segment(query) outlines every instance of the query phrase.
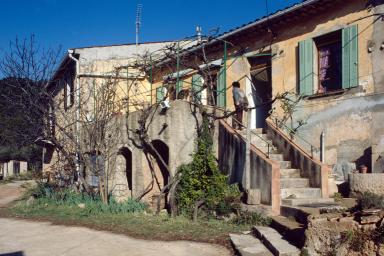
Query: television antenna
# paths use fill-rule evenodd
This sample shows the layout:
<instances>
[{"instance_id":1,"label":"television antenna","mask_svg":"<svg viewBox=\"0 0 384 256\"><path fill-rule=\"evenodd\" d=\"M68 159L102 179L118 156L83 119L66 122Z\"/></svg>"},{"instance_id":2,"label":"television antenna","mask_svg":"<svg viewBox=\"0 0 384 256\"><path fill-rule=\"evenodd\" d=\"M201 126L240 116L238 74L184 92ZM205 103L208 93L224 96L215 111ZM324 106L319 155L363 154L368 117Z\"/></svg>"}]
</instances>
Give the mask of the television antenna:
<instances>
[{"instance_id":1,"label":"television antenna","mask_svg":"<svg viewBox=\"0 0 384 256\"><path fill-rule=\"evenodd\" d=\"M139 4L137 5L136 16L136 47L138 47L139 43L139 37L141 22L142 5L143 4Z\"/></svg>"}]
</instances>

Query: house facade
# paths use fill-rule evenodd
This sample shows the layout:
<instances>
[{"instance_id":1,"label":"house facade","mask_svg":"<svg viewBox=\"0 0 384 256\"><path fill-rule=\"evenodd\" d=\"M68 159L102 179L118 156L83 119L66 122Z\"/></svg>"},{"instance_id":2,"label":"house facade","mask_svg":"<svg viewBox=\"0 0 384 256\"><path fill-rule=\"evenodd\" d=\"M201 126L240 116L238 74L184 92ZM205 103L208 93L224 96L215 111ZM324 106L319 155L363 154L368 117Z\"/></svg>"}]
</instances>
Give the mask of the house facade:
<instances>
[{"instance_id":1,"label":"house facade","mask_svg":"<svg viewBox=\"0 0 384 256\"><path fill-rule=\"evenodd\" d=\"M312 170L322 173L321 177L312 177L311 184L321 188L324 198L329 195L325 183L329 171L323 171L323 164L343 169L348 163L367 165L371 172L383 172L384 136L383 118L384 86L384 26L382 1L350 0L307 0L219 35L214 38L198 38L193 44L176 48L172 58L166 54L151 65L148 72L139 72L133 65L137 51L134 45L72 49L63 61L54 78L54 83L58 88L55 99L62 101L62 111L56 111L56 122L71 122L74 127L77 119L84 123L93 121L99 97L96 90L112 80L118 88L112 111L118 114L131 113L127 119L120 118L116 125L123 128L124 133L115 134L112 142L116 154L108 162L116 172L110 176L110 190L120 198L139 197L152 185L156 190L145 195L151 201L167 183L167 177L175 172L179 165L188 162L193 151L196 125L188 103L197 101L205 105L212 105L224 111L234 111L231 83L238 81L248 97L250 110L249 127L254 130L265 128L268 121L278 124L269 134L277 134L275 129L280 129L292 139L288 142L297 145L291 151L309 155L302 162L309 167L302 172L306 175ZM128 126L132 131L138 128L139 115L138 111L144 104L153 105L164 101L170 104L172 110L162 115L160 109L155 109L149 134L155 146L164 153L170 172L165 174L160 163L154 173L148 171L151 164L146 155L130 141ZM260 158L268 168L254 167L259 161L255 152L253 167L262 173L258 180L268 180L273 185L265 186L269 194L266 203L280 205L279 194L271 188L280 188L280 175L275 163L264 156ZM143 44L140 53L166 52L167 43ZM94 136L94 134L78 134L77 140L81 140L80 136ZM233 162L245 160L229 158ZM84 152L92 150L85 145ZM217 145L223 149L229 145ZM271 176L266 170L277 174ZM241 176L237 181L245 181ZM46 163L53 163L51 158ZM75 111L81 108L81 113Z\"/></svg>"},{"instance_id":2,"label":"house facade","mask_svg":"<svg viewBox=\"0 0 384 256\"><path fill-rule=\"evenodd\" d=\"M383 3L379 1L354 0L350 1L308 0L227 32L208 42L204 42L181 55L185 63L192 63L203 45L209 62L214 64L209 71L215 73L215 105L223 109L234 110L231 89L231 83L238 80L248 96L250 107L256 107L251 112L251 128L263 128L268 117L279 120L287 117L282 101L277 99L273 104L269 102L285 93L294 101L298 101L285 124L287 128L295 131L297 143L308 151L312 151L320 159L321 133L324 137L324 162L331 165L353 162L357 165L365 164L372 172L382 172L384 168L381 158L383 153L382 106L384 99L382 93L384 89L383 78L383 65L382 59L384 52L383 18L382 13ZM201 85L201 75L196 71L180 68L172 72L179 74L177 86L191 88ZM151 93L161 96L161 87L165 86L162 80L156 84L158 89ZM202 92L202 103L211 104L207 98L206 90ZM163 73L160 79L167 75Z\"/></svg>"}]
</instances>

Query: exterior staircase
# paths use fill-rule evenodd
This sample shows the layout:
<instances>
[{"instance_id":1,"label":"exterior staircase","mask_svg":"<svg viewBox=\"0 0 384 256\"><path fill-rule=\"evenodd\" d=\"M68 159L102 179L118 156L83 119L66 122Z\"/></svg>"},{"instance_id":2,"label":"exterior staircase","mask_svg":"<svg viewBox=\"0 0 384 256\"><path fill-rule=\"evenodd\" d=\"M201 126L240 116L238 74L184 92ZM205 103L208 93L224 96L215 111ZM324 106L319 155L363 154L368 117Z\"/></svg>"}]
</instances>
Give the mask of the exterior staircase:
<instances>
[{"instance_id":1,"label":"exterior staircase","mask_svg":"<svg viewBox=\"0 0 384 256\"><path fill-rule=\"evenodd\" d=\"M289 160L284 158L284 156L274 144L271 138L261 129L256 129L251 131L251 143L271 159L278 162L280 166L280 216L276 216L272 217L272 222L269 227L255 226L250 233L242 234L231 234L230 237L232 244L238 255L257 256L282 255L287 256L297 256L301 255L301 249L305 242L305 232L307 224L307 217L311 214L318 214L322 206L334 205L334 200L331 198L323 198L321 189L311 187L309 179L302 176L302 171L294 166ZM246 130L239 133L246 139Z\"/></svg>"},{"instance_id":2,"label":"exterior staircase","mask_svg":"<svg viewBox=\"0 0 384 256\"><path fill-rule=\"evenodd\" d=\"M331 198L322 198L322 192L320 188L312 188L309 183L309 179L301 176L301 170L294 167L289 160L285 159L283 154L279 151L267 134L263 133L263 129L256 129L251 131L251 144L252 144L264 153L269 156L270 159L277 161L280 165L280 190L281 206L302 206L306 207L329 204L335 201ZM246 137L246 131L241 131L242 136Z\"/></svg>"}]
</instances>

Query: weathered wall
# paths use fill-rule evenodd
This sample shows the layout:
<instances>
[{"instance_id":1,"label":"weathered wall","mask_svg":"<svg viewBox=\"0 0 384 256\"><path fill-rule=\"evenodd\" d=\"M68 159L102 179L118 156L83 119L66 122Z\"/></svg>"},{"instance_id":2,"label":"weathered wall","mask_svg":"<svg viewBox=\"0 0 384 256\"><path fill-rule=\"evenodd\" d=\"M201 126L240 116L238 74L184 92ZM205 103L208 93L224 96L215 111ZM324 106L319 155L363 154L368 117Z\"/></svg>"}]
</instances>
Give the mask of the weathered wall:
<instances>
[{"instance_id":1,"label":"weathered wall","mask_svg":"<svg viewBox=\"0 0 384 256\"><path fill-rule=\"evenodd\" d=\"M196 129L197 125L195 117L191 113L191 108L190 104L184 101L173 101L169 110L162 114L160 109L156 110L151 121L151 123L148 127L148 136L152 142L154 140L159 140L163 142L168 146L169 152L169 159L168 163L171 173L174 174L179 166L190 162L192 154L195 148ZM125 120L121 120L121 134L120 142L116 146L116 150L125 147L129 149L132 153L132 174L133 172L132 182L133 188L131 192L133 197L140 196L151 183L152 179L147 158L141 149L136 146L127 136L126 127L133 131L138 128L138 121L140 117L140 112L135 112L129 115L127 126ZM125 161L119 156L116 162L112 158L111 164L116 163L116 167L112 171L110 179L110 188L116 188L116 191L112 191L113 193L117 192L126 195L131 193L126 191L121 191L121 186L127 184L124 165ZM152 190L145 197L149 201L154 200L153 196L159 193L159 190L155 183ZM133 132L129 132L129 136L137 141ZM162 179L161 172L157 172L158 179ZM199 120L200 118L197 114Z\"/></svg>"},{"instance_id":2,"label":"weathered wall","mask_svg":"<svg viewBox=\"0 0 384 256\"><path fill-rule=\"evenodd\" d=\"M359 196L366 192L376 193L374 194L384 195L384 174L382 173L369 173L365 174L355 173L350 173L348 179L349 179L350 195L350 196L354 197Z\"/></svg>"},{"instance_id":3,"label":"weathered wall","mask_svg":"<svg viewBox=\"0 0 384 256\"><path fill-rule=\"evenodd\" d=\"M374 42L373 53L372 58L374 86L375 94L382 95L384 91L384 23L381 16L375 16L375 22L373 26L373 37L372 41ZM373 123L371 132L372 136L372 172L384 172L384 110L384 106L382 102L373 109ZM384 14L384 2L379 0L375 1L378 5L374 9L375 14Z\"/></svg>"},{"instance_id":4,"label":"weathered wall","mask_svg":"<svg viewBox=\"0 0 384 256\"><path fill-rule=\"evenodd\" d=\"M280 205L280 168L278 163L266 157L263 153L253 146L252 145L250 160L250 189L260 189L261 199L261 204L271 205L274 212L278 212ZM245 188L245 167L246 144L244 139L231 127L222 121L219 125L218 143L223 146L219 147L219 168L229 176L229 180L230 184L237 183L242 187Z\"/></svg>"}]
</instances>

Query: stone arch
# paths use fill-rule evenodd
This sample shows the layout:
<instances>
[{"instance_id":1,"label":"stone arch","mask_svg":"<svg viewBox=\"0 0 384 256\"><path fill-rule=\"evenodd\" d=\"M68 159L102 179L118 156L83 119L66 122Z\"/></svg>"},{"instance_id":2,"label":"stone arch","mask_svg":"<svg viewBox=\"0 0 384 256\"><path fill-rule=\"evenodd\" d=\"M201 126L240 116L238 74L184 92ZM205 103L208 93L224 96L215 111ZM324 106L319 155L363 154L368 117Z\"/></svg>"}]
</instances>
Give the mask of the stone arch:
<instances>
[{"instance_id":1,"label":"stone arch","mask_svg":"<svg viewBox=\"0 0 384 256\"><path fill-rule=\"evenodd\" d=\"M161 140L153 140L151 143L163 160L165 164L165 166L154 151L151 155L152 155L156 161L157 165L153 166L155 178L157 183L154 187L154 189L152 192L151 205L156 208L158 196L159 196L161 189L165 187L168 183L170 174L168 170L167 166L169 166L169 149L168 145ZM161 208L166 208L167 204L167 193L161 200Z\"/></svg>"},{"instance_id":2,"label":"stone arch","mask_svg":"<svg viewBox=\"0 0 384 256\"><path fill-rule=\"evenodd\" d=\"M161 140L153 140L151 143L156 150L160 155L167 166L169 165L169 149L168 145ZM170 173L169 175L168 169L160 160L156 154L153 154L153 155L156 160L158 164L159 171L161 172L163 186L167 185Z\"/></svg>"},{"instance_id":3,"label":"stone arch","mask_svg":"<svg viewBox=\"0 0 384 256\"><path fill-rule=\"evenodd\" d=\"M132 152L129 148L125 147L121 147L119 150L119 155L123 156L125 160L125 170L128 187L129 190L132 191L133 183L132 185L133 175L132 156Z\"/></svg>"}]
</instances>

